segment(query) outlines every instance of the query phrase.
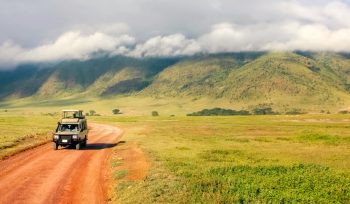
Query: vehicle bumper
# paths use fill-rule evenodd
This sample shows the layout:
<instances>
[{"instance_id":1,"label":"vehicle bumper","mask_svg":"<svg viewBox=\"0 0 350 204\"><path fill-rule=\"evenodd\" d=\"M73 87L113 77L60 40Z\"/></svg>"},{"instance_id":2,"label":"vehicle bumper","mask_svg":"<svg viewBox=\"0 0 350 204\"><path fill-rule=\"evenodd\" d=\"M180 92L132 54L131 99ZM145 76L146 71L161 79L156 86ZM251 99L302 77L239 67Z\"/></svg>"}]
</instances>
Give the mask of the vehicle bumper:
<instances>
[{"instance_id":1,"label":"vehicle bumper","mask_svg":"<svg viewBox=\"0 0 350 204\"><path fill-rule=\"evenodd\" d=\"M59 136L59 139L53 139L53 143L54 142L59 145L74 145L80 142L80 140L78 139L73 139L73 137L71 136Z\"/></svg>"}]
</instances>

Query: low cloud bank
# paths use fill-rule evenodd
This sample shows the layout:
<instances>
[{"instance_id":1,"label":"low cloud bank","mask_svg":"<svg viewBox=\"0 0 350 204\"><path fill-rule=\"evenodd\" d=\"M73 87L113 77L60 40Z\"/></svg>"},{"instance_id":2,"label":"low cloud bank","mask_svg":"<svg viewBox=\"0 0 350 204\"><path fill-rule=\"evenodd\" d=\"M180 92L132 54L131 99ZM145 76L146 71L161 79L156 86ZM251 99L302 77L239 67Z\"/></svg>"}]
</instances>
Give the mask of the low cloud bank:
<instances>
[{"instance_id":1,"label":"low cloud bank","mask_svg":"<svg viewBox=\"0 0 350 204\"><path fill-rule=\"evenodd\" d=\"M299 3L292 1L274 5L276 10L285 10L284 18L273 20L257 21L253 23L239 24L232 21L219 23L208 27L208 31L194 37L188 37L181 33L155 36L141 42L131 35L128 25L121 23L100 26L99 28L81 27L72 31L65 32L55 40L46 42L33 48L26 48L12 41L7 41L0 43L0 64L3 68L26 62L47 62L71 59L88 59L94 53L101 51L116 55L122 55L136 57L192 55L198 53L236 52L241 51L291 51L295 50L318 51L350 52L350 24L348 20L350 16L350 7L342 1L332 1L321 7L303 6Z\"/></svg>"}]
</instances>

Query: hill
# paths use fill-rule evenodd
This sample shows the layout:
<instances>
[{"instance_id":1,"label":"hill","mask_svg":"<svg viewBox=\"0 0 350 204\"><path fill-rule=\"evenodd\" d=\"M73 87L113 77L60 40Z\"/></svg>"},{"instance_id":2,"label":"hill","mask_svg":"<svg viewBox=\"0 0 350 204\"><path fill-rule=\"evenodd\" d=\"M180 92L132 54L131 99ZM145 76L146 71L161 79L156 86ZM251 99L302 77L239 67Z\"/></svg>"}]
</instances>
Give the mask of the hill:
<instances>
[{"instance_id":1,"label":"hill","mask_svg":"<svg viewBox=\"0 0 350 204\"><path fill-rule=\"evenodd\" d=\"M232 56L217 57L201 60L189 61L176 64L166 69L161 73L157 77L152 84L143 90L143 94L156 97L165 96L173 97L180 96L196 98L206 96L218 99L224 99L229 101L234 104L245 104L245 106L255 106L259 104L270 104L277 107L283 111L287 111L292 108L308 109L312 107L317 109L328 108L331 106L346 106L346 102L349 101L349 86L350 60L344 55L332 53L264 53L266 54L240 60Z\"/></svg>"},{"instance_id":2,"label":"hill","mask_svg":"<svg viewBox=\"0 0 350 204\"><path fill-rule=\"evenodd\" d=\"M15 70L3 71L0 72L0 94L1 98L20 98L29 96L33 96L40 99L55 98L79 94L83 93L89 95L100 95L124 93L129 93L144 88L155 75L165 68L177 62L178 58L155 58L139 59L120 56L114 57L102 57L84 61L75 60L62 62L55 65L48 66L32 65L19 65Z\"/></svg>"},{"instance_id":3,"label":"hill","mask_svg":"<svg viewBox=\"0 0 350 204\"><path fill-rule=\"evenodd\" d=\"M119 96L134 96L140 98L151 98L171 101L179 99L189 101L194 104L201 103L200 107L211 107L222 104L226 107L231 107L247 109L261 105L269 105L282 112L287 112L293 109L308 110L323 110L347 108L350 101L350 59L349 55L339 53L283 52L270 53L260 52L249 52L245 53L235 53L217 54L172 58L133 58L121 56L96 58L85 61L67 61L52 65L20 65L15 70L0 71L0 95L3 101L30 97L38 101L43 100L60 99L65 97L74 98L83 98L96 97L101 99Z\"/></svg>"}]
</instances>

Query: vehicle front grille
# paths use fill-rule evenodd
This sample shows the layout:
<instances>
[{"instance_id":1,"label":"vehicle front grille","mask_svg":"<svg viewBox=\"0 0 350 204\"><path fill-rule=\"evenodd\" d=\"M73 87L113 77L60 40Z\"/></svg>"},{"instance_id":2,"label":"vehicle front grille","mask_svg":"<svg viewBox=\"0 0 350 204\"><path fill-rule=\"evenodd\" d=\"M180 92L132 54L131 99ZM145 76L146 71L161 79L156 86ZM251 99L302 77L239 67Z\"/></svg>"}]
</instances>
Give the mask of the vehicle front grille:
<instances>
[{"instance_id":1,"label":"vehicle front grille","mask_svg":"<svg viewBox=\"0 0 350 204\"><path fill-rule=\"evenodd\" d=\"M61 135L60 138L60 142L63 143L67 143L67 144L71 143L72 139L72 135ZM63 142L63 140L67 140L67 142Z\"/></svg>"}]
</instances>

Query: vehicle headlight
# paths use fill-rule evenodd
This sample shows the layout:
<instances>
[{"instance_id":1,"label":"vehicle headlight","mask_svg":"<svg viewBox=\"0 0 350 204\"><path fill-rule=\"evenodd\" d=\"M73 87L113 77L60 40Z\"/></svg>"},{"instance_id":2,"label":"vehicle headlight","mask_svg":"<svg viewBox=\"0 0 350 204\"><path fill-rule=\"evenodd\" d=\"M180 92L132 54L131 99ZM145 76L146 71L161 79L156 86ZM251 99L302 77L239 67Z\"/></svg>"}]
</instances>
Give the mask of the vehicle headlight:
<instances>
[{"instance_id":1,"label":"vehicle headlight","mask_svg":"<svg viewBox=\"0 0 350 204\"><path fill-rule=\"evenodd\" d=\"M57 140L59 139L59 135L54 135L54 139Z\"/></svg>"},{"instance_id":2,"label":"vehicle headlight","mask_svg":"<svg viewBox=\"0 0 350 204\"><path fill-rule=\"evenodd\" d=\"M73 135L72 138L74 139L78 139L78 135Z\"/></svg>"}]
</instances>

